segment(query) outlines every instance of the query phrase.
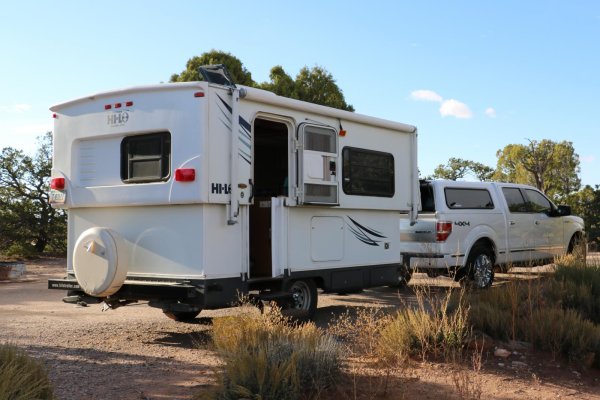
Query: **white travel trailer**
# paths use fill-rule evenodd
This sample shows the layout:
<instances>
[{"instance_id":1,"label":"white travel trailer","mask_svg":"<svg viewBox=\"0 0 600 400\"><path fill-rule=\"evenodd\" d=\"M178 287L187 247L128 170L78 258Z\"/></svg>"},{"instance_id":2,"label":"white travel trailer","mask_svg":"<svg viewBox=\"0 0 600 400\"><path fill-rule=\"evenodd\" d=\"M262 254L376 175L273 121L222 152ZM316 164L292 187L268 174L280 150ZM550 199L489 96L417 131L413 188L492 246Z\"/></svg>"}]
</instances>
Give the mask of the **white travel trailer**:
<instances>
[{"instance_id":1,"label":"white travel trailer","mask_svg":"<svg viewBox=\"0 0 600 400\"><path fill-rule=\"evenodd\" d=\"M100 93L51 107L55 121L51 200L54 206L68 210L68 255L67 278L49 280L49 288L70 291L64 301L102 301L111 308L144 299L171 317L178 320L194 318L201 310L233 306L241 294L251 294L259 300L276 300L285 306L299 308L311 317L317 305L317 287L326 292L348 292L370 287L396 284L401 274L398 215L416 216L419 194L417 164L417 136L416 127L286 98L258 89L235 86L218 67L203 69L205 81L154 85Z\"/></svg>"}]
</instances>

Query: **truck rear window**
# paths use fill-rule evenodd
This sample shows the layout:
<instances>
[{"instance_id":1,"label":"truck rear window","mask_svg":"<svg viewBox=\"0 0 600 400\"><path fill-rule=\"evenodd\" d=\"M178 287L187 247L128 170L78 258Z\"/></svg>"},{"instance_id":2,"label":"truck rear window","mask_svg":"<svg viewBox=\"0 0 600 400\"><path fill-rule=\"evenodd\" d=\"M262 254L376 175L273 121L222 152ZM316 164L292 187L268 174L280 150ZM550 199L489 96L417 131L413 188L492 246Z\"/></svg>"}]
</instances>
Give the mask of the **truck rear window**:
<instances>
[{"instance_id":1,"label":"truck rear window","mask_svg":"<svg viewBox=\"0 0 600 400\"><path fill-rule=\"evenodd\" d=\"M445 188L446 204L451 209L493 209L494 205L488 190L484 189L458 188Z\"/></svg>"},{"instance_id":2,"label":"truck rear window","mask_svg":"<svg viewBox=\"0 0 600 400\"><path fill-rule=\"evenodd\" d=\"M159 132L148 134L125 137L121 143L121 179L126 183L137 183L163 181L167 180L170 174L171 138L169 132Z\"/></svg>"}]
</instances>

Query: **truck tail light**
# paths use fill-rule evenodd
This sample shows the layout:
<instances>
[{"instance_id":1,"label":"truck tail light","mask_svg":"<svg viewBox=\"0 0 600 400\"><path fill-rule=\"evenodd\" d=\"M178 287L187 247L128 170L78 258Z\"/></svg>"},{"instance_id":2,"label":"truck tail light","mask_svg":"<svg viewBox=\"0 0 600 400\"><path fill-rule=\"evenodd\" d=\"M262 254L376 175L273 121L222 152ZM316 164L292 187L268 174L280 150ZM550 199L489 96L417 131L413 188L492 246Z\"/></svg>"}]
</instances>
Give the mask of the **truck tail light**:
<instances>
[{"instance_id":1,"label":"truck tail light","mask_svg":"<svg viewBox=\"0 0 600 400\"><path fill-rule=\"evenodd\" d=\"M446 241L449 236L452 232L452 222L450 221L438 221L436 224L436 241L438 242L442 242Z\"/></svg>"},{"instance_id":2,"label":"truck tail light","mask_svg":"<svg viewBox=\"0 0 600 400\"><path fill-rule=\"evenodd\" d=\"M61 177L57 177L59 178L52 178L50 184L51 189L58 190L64 190L65 188L65 178Z\"/></svg>"},{"instance_id":3,"label":"truck tail light","mask_svg":"<svg viewBox=\"0 0 600 400\"><path fill-rule=\"evenodd\" d=\"M175 180L179 182L191 182L195 180L196 172L195 174L195 169L191 168L180 168L175 170Z\"/></svg>"}]
</instances>

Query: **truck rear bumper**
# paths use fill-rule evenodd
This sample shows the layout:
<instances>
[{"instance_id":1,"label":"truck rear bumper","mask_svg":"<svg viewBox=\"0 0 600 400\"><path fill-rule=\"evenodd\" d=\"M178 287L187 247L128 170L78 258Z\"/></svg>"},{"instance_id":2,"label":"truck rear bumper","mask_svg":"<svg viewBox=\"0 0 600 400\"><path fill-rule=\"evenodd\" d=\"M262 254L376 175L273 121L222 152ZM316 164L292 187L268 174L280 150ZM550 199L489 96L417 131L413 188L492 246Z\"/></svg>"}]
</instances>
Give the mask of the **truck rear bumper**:
<instances>
[{"instance_id":1,"label":"truck rear bumper","mask_svg":"<svg viewBox=\"0 0 600 400\"><path fill-rule=\"evenodd\" d=\"M464 264L464 255L460 254L446 254L424 253L402 253L403 259L403 263L408 266L413 270L426 269L437 269L454 270L460 267Z\"/></svg>"}]
</instances>

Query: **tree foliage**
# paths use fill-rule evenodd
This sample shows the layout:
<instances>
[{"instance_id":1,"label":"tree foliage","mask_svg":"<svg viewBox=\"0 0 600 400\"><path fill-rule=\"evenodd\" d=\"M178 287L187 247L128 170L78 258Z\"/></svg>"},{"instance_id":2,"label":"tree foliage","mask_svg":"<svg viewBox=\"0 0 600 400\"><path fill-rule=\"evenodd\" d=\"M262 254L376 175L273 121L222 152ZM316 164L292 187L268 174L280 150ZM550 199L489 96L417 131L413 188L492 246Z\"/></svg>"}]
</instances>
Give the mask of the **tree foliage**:
<instances>
[{"instance_id":1,"label":"tree foliage","mask_svg":"<svg viewBox=\"0 0 600 400\"><path fill-rule=\"evenodd\" d=\"M26 155L23 151L8 147L3 149L0 155L0 251L7 253L26 254L43 252L49 248L56 252L63 252L65 248L66 230L66 216L63 211L54 209L49 205L48 182L51 171L51 152L52 136L49 131L39 139L39 148L33 157Z\"/></svg>"},{"instance_id":2,"label":"tree foliage","mask_svg":"<svg viewBox=\"0 0 600 400\"><path fill-rule=\"evenodd\" d=\"M247 86L255 86L256 84L253 80L250 72L246 69L238 58L228 53L214 49L209 52L204 53L199 56L195 56L187 60L186 69L179 74L173 74L170 79L171 82L201 81L203 79L199 72L199 67L206 65L222 64L226 66L231 76L235 83Z\"/></svg>"},{"instance_id":3,"label":"tree foliage","mask_svg":"<svg viewBox=\"0 0 600 400\"><path fill-rule=\"evenodd\" d=\"M576 192L569 194L565 200L565 203L571 206L573 213L580 216L584 219L585 227L590 242L597 247L600 242L600 185L597 185L593 188L587 184L584 188Z\"/></svg>"},{"instance_id":4,"label":"tree foliage","mask_svg":"<svg viewBox=\"0 0 600 400\"><path fill-rule=\"evenodd\" d=\"M186 65L186 69L179 74L173 74L170 79L171 82L200 81L202 77L199 73L199 66L224 63L236 84L255 87L271 91L278 95L345 110L354 111L353 107L346 103L343 93L336 83L331 73L319 65L312 68L303 67L294 80L286 73L282 66L278 65L270 70L269 82L257 83L253 80L250 72L246 69L238 58L228 53L216 50L211 51L189 59Z\"/></svg>"},{"instance_id":5,"label":"tree foliage","mask_svg":"<svg viewBox=\"0 0 600 400\"><path fill-rule=\"evenodd\" d=\"M511 182L533 185L550 196L557 198L565 198L571 193L580 189L581 183L579 176L580 169L579 164L579 156L575 153L572 142L567 141L557 142L546 139L540 141L530 140L528 145L512 144L506 146L497 152L498 161L494 179Z\"/></svg>"},{"instance_id":6,"label":"tree foliage","mask_svg":"<svg viewBox=\"0 0 600 400\"><path fill-rule=\"evenodd\" d=\"M457 180L465 178L468 175L472 175L481 181L486 181L490 180L494 172L492 168L481 163L463 159L451 157L445 165L441 164L435 169L432 177L435 179L440 179Z\"/></svg>"}]
</instances>

